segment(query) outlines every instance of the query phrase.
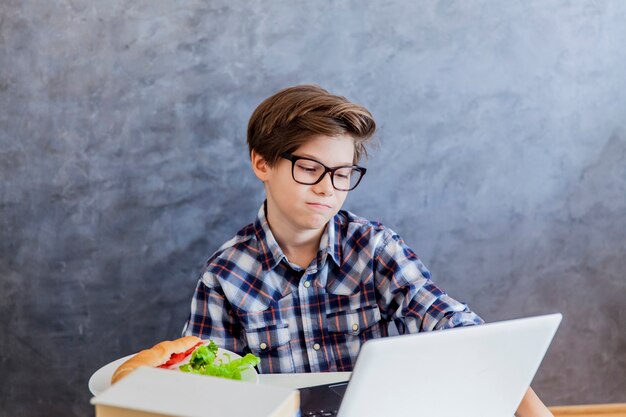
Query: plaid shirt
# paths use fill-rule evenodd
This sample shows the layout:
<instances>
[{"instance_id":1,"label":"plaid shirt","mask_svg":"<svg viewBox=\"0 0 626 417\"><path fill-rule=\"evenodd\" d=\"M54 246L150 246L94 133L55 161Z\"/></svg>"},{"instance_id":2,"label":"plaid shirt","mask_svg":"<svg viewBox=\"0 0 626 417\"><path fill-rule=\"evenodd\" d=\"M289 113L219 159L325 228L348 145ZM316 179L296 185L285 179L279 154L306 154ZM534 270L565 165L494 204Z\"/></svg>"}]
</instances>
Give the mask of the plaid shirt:
<instances>
[{"instance_id":1,"label":"plaid shirt","mask_svg":"<svg viewBox=\"0 0 626 417\"><path fill-rule=\"evenodd\" d=\"M328 371L351 371L361 345L368 339L388 336L388 323L393 320L401 334L478 324L484 322L465 305L451 298L431 281L429 272L416 255L395 232L376 222L371 222L342 210L330 220L321 239L317 256L306 269L290 263L275 240L267 222L263 204L255 222L242 229L234 238L227 242L209 259L198 283L191 304L191 312L182 335L193 335L212 340L220 347L242 354L251 352L262 359L258 367L260 373L319 372Z\"/></svg>"}]
</instances>

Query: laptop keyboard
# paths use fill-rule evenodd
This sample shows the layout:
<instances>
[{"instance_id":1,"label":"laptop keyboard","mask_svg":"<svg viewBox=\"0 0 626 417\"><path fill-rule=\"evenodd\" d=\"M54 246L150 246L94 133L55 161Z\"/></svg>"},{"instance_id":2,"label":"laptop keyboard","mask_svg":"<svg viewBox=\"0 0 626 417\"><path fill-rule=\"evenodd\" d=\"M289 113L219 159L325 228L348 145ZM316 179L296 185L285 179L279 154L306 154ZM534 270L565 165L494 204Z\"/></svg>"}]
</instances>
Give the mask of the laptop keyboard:
<instances>
[{"instance_id":1,"label":"laptop keyboard","mask_svg":"<svg viewBox=\"0 0 626 417\"><path fill-rule=\"evenodd\" d=\"M311 411L304 413L302 413L302 417L329 417L337 415L337 411L331 410L319 410L317 411Z\"/></svg>"}]
</instances>

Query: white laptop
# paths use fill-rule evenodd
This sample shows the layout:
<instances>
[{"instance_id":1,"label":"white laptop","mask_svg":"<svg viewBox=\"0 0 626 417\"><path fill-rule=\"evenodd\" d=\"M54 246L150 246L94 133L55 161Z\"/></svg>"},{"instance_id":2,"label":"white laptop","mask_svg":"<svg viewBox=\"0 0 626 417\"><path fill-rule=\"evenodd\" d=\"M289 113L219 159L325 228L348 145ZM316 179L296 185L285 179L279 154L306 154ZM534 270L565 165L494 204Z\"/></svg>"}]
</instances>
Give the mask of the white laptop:
<instances>
[{"instance_id":1,"label":"white laptop","mask_svg":"<svg viewBox=\"0 0 626 417\"><path fill-rule=\"evenodd\" d=\"M315 416L361 417L365 416L484 417L512 417L542 361L562 318L561 313L452 329L389 337L367 341L361 348L349 382L300 389L302 417Z\"/></svg>"}]
</instances>

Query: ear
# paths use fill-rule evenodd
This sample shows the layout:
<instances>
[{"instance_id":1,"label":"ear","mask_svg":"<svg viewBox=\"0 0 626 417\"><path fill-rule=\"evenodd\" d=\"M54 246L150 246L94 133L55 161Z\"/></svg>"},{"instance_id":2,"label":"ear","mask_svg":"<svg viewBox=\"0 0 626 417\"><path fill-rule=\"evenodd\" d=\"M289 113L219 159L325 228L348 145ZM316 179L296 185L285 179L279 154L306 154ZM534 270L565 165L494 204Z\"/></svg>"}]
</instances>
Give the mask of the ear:
<instances>
[{"instance_id":1,"label":"ear","mask_svg":"<svg viewBox=\"0 0 626 417\"><path fill-rule=\"evenodd\" d=\"M251 155L251 165L255 175L263 182L267 181L270 173L271 169L266 160L259 154L256 151L252 150Z\"/></svg>"}]
</instances>

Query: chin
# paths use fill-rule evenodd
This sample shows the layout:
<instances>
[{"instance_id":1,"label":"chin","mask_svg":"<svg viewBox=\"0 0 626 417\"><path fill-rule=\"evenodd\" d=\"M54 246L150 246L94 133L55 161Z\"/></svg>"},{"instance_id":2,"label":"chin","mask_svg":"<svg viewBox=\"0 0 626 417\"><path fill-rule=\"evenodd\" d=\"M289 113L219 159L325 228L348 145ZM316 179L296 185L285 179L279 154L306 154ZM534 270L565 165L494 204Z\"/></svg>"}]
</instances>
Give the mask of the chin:
<instances>
[{"instance_id":1,"label":"chin","mask_svg":"<svg viewBox=\"0 0 626 417\"><path fill-rule=\"evenodd\" d=\"M326 226L326 225L330 219L322 216L316 216L311 218L311 217L307 219L303 222L303 226L308 229L317 230L318 230Z\"/></svg>"}]
</instances>

